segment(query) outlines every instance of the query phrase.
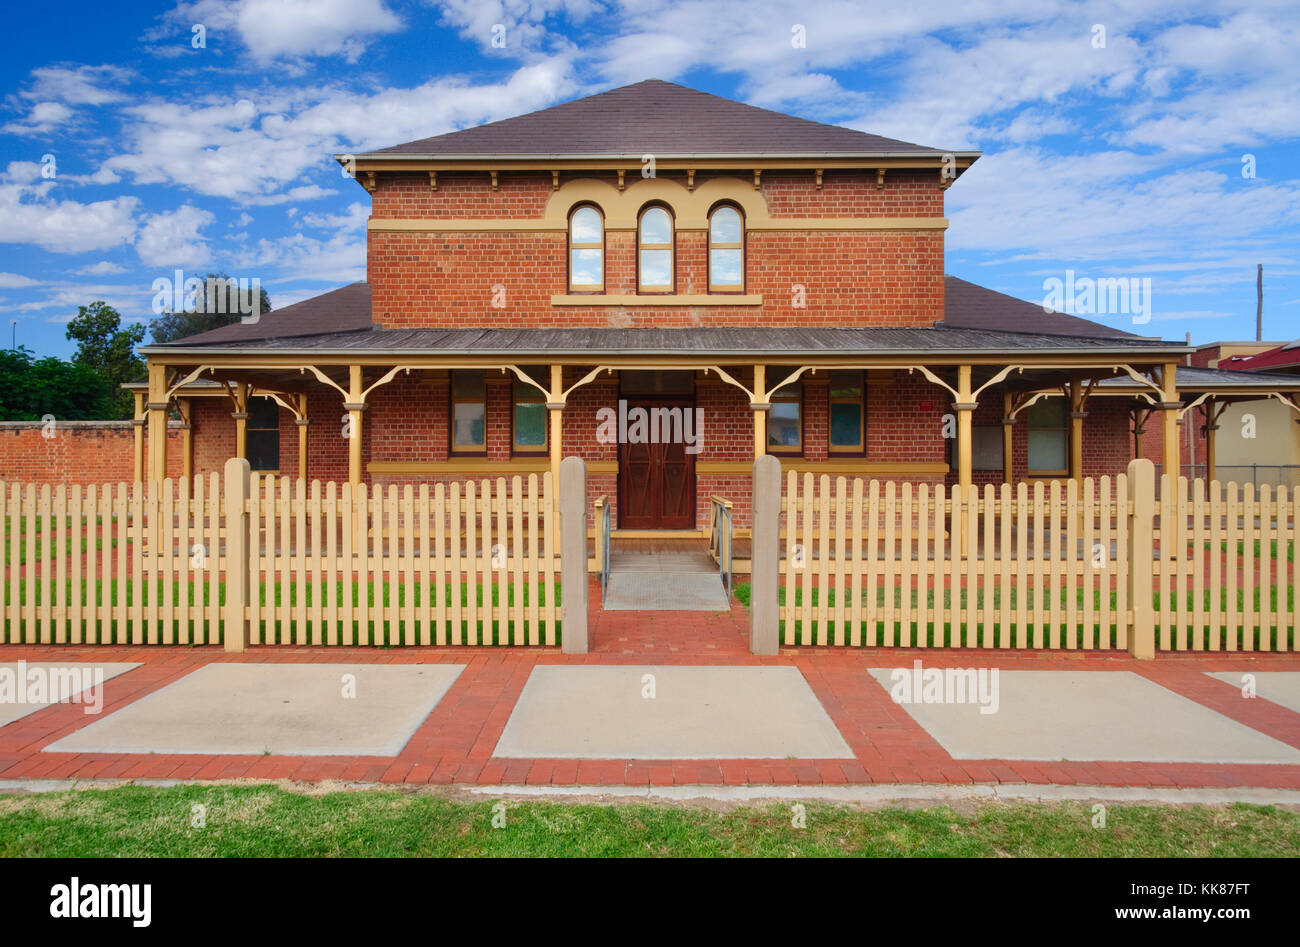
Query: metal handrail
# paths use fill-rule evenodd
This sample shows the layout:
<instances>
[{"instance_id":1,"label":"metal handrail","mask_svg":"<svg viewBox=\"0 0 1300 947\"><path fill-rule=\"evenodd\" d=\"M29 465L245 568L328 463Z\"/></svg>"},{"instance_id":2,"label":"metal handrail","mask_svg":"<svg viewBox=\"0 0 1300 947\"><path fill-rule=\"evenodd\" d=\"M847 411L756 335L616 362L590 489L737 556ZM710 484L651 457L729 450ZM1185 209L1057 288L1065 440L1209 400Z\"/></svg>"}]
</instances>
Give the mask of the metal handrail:
<instances>
[{"instance_id":1,"label":"metal handrail","mask_svg":"<svg viewBox=\"0 0 1300 947\"><path fill-rule=\"evenodd\" d=\"M732 503L722 497L711 497L712 513L710 529L710 554L717 560L720 574L728 600L730 600L732 592L732 576L733 562L732 551L733 529L731 509ZM725 531L721 526L725 518Z\"/></svg>"},{"instance_id":2,"label":"metal handrail","mask_svg":"<svg viewBox=\"0 0 1300 947\"><path fill-rule=\"evenodd\" d=\"M601 539L600 546L601 564L600 569L601 591L602 605L604 600L610 575L611 521L611 515L612 505L602 496L597 502L601 517L600 535Z\"/></svg>"}]
</instances>

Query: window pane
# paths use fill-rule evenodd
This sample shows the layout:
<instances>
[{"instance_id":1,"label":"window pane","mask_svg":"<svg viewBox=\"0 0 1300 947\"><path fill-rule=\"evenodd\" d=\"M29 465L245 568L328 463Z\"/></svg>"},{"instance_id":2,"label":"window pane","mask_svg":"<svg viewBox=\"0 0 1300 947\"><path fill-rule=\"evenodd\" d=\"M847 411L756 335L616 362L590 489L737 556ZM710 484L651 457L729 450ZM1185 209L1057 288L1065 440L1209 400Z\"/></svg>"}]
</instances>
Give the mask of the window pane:
<instances>
[{"instance_id":1,"label":"window pane","mask_svg":"<svg viewBox=\"0 0 1300 947\"><path fill-rule=\"evenodd\" d=\"M861 405L854 403L836 403L830 405L830 444L834 447L848 447L857 448L861 447Z\"/></svg>"},{"instance_id":2,"label":"window pane","mask_svg":"<svg viewBox=\"0 0 1300 947\"><path fill-rule=\"evenodd\" d=\"M710 219L710 231L712 243L741 243L741 219L739 213L733 208L724 206L715 210Z\"/></svg>"},{"instance_id":3,"label":"window pane","mask_svg":"<svg viewBox=\"0 0 1300 947\"><path fill-rule=\"evenodd\" d=\"M1065 431L1047 431L1030 429L1028 433L1028 469L1032 471L1054 471L1067 469L1067 439Z\"/></svg>"},{"instance_id":4,"label":"window pane","mask_svg":"<svg viewBox=\"0 0 1300 947\"><path fill-rule=\"evenodd\" d=\"M278 413L279 405L269 398L256 397L249 399L247 409L248 413L247 428L278 428Z\"/></svg>"},{"instance_id":5,"label":"window pane","mask_svg":"<svg viewBox=\"0 0 1300 947\"><path fill-rule=\"evenodd\" d=\"M738 249L712 249L709 254L709 281L712 286L740 286L742 282L742 251Z\"/></svg>"},{"instance_id":6,"label":"window pane","mask_svg":"<svg viewBox=\"0 0 1300 947\"><path fill-rule=\"evenodd\" d=\"M1035 427L1062 428L1066 426L1066 404L1063 398L1046 398L1030 406L1027 410L1028 426Z\"/></svg>"},{"instance_id":7,"label":"window pane","mask_svg":"<svg viewBox=\"0 0 1300 947\"><path fill-rule=\"evenodd\" d=\"M602 268L601 263L602 251L597 249L573 250L571 256L571 281L572 285L598 286L602 284Z\"/></svg>"},{"instance_id":8,"label":"window pane","mask_svg":"<svg viewBox=\"0 0 1300 947\"><path fill-rule=\"evenodd\" d=\"M485 404L478 402L454 404L453 427L453 446L463 448L485 447Z\"/></svg>"},{"instance_id":9,"label":"window pane","mask_svg":"<svg viewBox=\"0 0 1300 947\"><path fill-rule=\"evenodd\" d=\"M642 215L640 225L640 239L643 244L655 243L660 244L666 244L671 243L671 217L664 208L655 207L649 209Z\"/></svg>"},{"instance_id":10,"label":"window pane","mask_svg":"<svg viewBox=\"0 0 1300 947\"><path fill-rule=\"evenodd\" d=\"M640 255L640 282L643 287L665 287L670 285L672 280L671 251L665 250L641 250Z\"/></svg>"},{"instance_id":11,"label":"window pane","mask_svg":"<svg viewBox=\"0 0 1300 947\"><path fill-rule=\"evenodd\" d=\"M277 470L279 466L279 430L248 430L246 436L246 444L247 456L251 469L260 471Z\"/></svg>"},{"instance_id":12,"label":"window pane","mask_svg":"<svg viewBox=\"0 0 1300 947\"><path fill-rule=\"evenodd\" d=\"M831 371L830 376L830 387L829 394L832 399L841 398L860 399L862 395L862 376L860 372L854 371Z\"/></svg>"},{"instance_id":13,"label":"window pane","mask_svg":"<svg viewBox=\"0 0 1300 947\"><path fill-rule=\"evenodd\" d=\"M599 214L593 207L583 207L576 211L571 218L571 242L576 243L599 243L601 239L601 219Z\"/></svg>"},{"instance_id":14,"label":"window pane","mask_svg":"<svg viewBox=\"0 0 1300 947\"><path fill-rule=\"evenodd\" d=\"M773 403L768 418L768 447L789 447L796 448L800 445L799 403Z\"/></svg>"},{"instance_id":15,"label":"window pane","mask_svg":"<svg viewBox=\"0 0 1300 947\"><path fill-rule=\"evenodd\" d=\"M470 371L454 371L453 376L453 398L457 400L464 399L482 399L485 395L485 378L482 372Z\"/></svg>"},{"instance_id":16,"label":"window pane","mask_svg":"<svg viewBox=\"0 0 1300 947\"><path fill-rule=\"evenodd\" d=\"M1002 437L1002 427L979 426L972 429L972 468L978 470L1002 470L1003 466Z\"/></svg>"},{"instance_id":17,"label":"window pane","mask_svg":"<svg viewBox=\"0 0 1300 947\"><path fill-rule=\"evenodd\" d=\"M544 447L546 443L547 410L541 401L525 401L516 403L514 413L514 439L517 447Z\"/></svg>"}]
</instances>

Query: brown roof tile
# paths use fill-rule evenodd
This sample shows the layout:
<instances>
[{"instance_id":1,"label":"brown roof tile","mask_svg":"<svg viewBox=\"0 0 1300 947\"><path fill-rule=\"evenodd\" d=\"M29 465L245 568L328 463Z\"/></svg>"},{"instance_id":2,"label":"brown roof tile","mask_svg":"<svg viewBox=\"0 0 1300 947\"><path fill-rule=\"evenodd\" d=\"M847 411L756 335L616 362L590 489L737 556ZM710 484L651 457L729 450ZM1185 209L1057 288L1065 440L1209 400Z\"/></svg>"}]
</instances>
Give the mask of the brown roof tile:
<instances>
[{"instance_id":1,"label":"brown roof tile","mask_svg":"<svg viewBox=\"0 0 1300 947\"><path fill-rule=\"evenodd\" d=\"M368 283L358 282L340 288L264 314L256 323L236 323L184 338L169 344L177 346L220 344L367 330L375 328L371 318L371 295Z\"/></svg>"},{"instance_id":2,"label":"brown roof tile","mask_svg":"<svg viewBox=\"0 0 1300 947\"><path fill-rule=\"evenodd\" d=\"M949 327L1053 335L1116 339L1132 339L1147 338L1083 318L1053 311L1045 311L1041 305L1025 301L949 275L945 277L945 316L941 325Z\"/></svg>"},{"instance_id":3,"label":"brown roof tile","mask_svg":"<svg viewBox=\"0 0 1300 947\"><path fill-rule=\"evenodd\" d=\"M812 121L749 105L654 78L530 113L371 152L371 156L548 156L557 155L630 156L638 160L647 153L662 157L735 155L740 156L788 155L807 156L913 155L942 154L942 150Z\"/></svg>"}]
</instances>

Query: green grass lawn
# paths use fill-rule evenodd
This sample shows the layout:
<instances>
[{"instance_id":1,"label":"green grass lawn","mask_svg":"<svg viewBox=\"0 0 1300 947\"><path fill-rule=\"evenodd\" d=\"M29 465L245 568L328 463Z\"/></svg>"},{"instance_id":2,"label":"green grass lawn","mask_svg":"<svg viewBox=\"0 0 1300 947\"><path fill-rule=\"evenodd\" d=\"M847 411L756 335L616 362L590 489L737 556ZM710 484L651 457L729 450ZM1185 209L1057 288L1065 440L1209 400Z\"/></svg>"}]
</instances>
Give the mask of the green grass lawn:
<instances>
[{"instance_id":1,"label":"green grass lawn","mask_svg":"<svg viewBox=\"0 0 1300 947\"><path fill-rule=\"evenodd\" d=\"M958 646L960 641L953 641L954 627L948 621L936 622L931 619L946 617L955 593L958 607L963 617L973 595L976 623L982 620L985 596L982 575L976 589L943 589L938 595L933 588L924 592L928 618L925 631L929 647ZM1277 630L1269 629L1256 634L1255 648L1263 650L1294 650L1295 629L1286 628L1284 620ZM1271 587L1268 600L1274 613L1284 614L1293 608L1294 588ZM1082 625L1085 589L1075 589L1078 626L1074 630L1077 646L1081 644L1084 633ZM732 589L737 600L748 608L752 593L750 583L736 582ZM995 618L999 618L1004 597L996 586L992 591L991 607ZM909 605L913 619L920 601L921 590L912 588L909 592ZM1040 589L1030 595L1038 594L1041 608L1049 609L1051 600L1050 589ZM1070 592L1061 588L1058 605L1064 622ZM1014 616L1019 604L1018 589L1010 588L1008 606ZM878 584L876 591L876 607L882 611L886 603L886 589ZM1253 608L1258 615L1263 601L1261 589L1257 586L1252 591ZM1102 590L1092 589L1093 606L1099 616L1102 602ZM1212 594L1206 588L1202 600L1207 626ZM1157 613L1156 628L1160 628L1159 614L1162 598L1158 590L1153 593L1153 606ZM795 589L795 608L803 607L805 589L802 584ZM787 604L786 586L783 577L778 589L778 600L781 607ZM834 587L825 590L826 606L831 609L837 602ZM1117 645L1117 633L1112 623L1101 635L1108 635L1111 647ZM1194 603L1194 591L1189 587L1184 603L1185 611L1190 614ZM822 589L812 588L809 593L814 610L820 603ZM1001 623L995 620L991 629L978 629L982 635L1001 634ZM903 588L895 586L893 605L897 610L903 602ZM1117 608L1117 593L1108 591L1108 606L1112 616ZM1236 597L1238 612L1245 608L1245 593L1238 587ZM1220 596L1220 607L1226 610L1227 592L1225 587ZM919 633L914 619L907 627L909 635ZM803 622L796 620L795 634L803 636ZM964 620L955 627L959 635L967 629ZM876 621L876 632L884 632L885 622ZM902 634L902 623L895 621L895 633ZM1208 629L1201 630L1204 645L1208 641ZM868 593L864 586L861 599L865 606ZM783 643L786 623L783 619L780 624ZM1031 635L1035 630L1031 623L1026 630ZM936 602L943 611L936 615ZM864 633L869 624L862 622Z\"/></svg>"},{"instance_id":2,"label":"green grass lawn","mask_svg":"<svg viewBox=\"0 0 1300 947\"><path fill-rule=\"evenodd\" d=\"M370 612L367 624L375 644L399 646L405 633L399 628L384 628L383 614L375 610L386 608L395 596L399 609L404 609L409 596L413 596L418 622L421 604L434 590L417 582L409 586L386 582L350 583L349 593L355 609L365 599ZM258 596L263 612L259 623L265 643L295 643L289 623L280 623L277 610L287 593L291 607L297 607L299 593L308 611L308 626L317 588L309 581L301 587L292 579L287 585L277 582L261 582ZM174 580L172 584L172 601L179 603L184 599L192 610L207 609L208 594L216 594L219 610L225 599L225 584L219 581L211 591L203 583L182 585ZM117 644L131 641L130 610L136 599L136 583L131 580L125 582L96 580L95 597L102 602L106 592L110 602L117 603L119 595L125 595L128 608L128 628L120 632ZM513 643L513 613L504 625L480 612L476 624L480 640L494 644ZM512 609L515 601L515 585L499 583L486 590L481 584L474 586L474 600L478 609L484 609L486 600L495 610L504 592L508 608ZM18 629L10 629L6 611L0 614L0 643L18 643ZM218 628L210 641L202 642L200 623L191 620L189 639L194 644L216 644L221 642ZM333 595L339 611L340 641L342 640L344 583L336 581ZM555 581L552 586L556 612L556 644L560 643L559 607L561 600L561 584ZM149 592L151 602L162 602L163 582L155 582ZM0 584L0 605L8 605L11 590L6 581ZM470 593L468 583L459 585L461 607L468 605ZM444 581L444 606L450 610L453 594L451 584ZM24 578L19 581L19 602L26 602L28 580ZM44 588L39 579L34 582L37 603L43 602ZM531 604L531 591L525 582L522 592L524 606ZM354 635L360 635L361 619L353 618ZM66 594L71 602L72 581L65 582ZM461 628L468 634L469 621L462 615ZM88 623L83 622L83 636L89 633ZM82 579L83 602L87 583ZM399 622L405 618L404 611L399 613Z\"/></svg>"},{"instance_id":3,"label":"green grass lawn","mask_svg":"<svg viewBox=\"0 0 1300 947\"><path fill-rule=\"evenodd\" d=\"M11 521L4 519L4 566L25 565L27 561L26 523L22 521L16 543L12 537ZM83 554L88 551L88 537L68 535L74 531L70 518L64 523L67 530L62 554L70 557L75 547ZM35 548L35 557L37 561L47 558L46 545L47 540L44 535L43 518L39 517L33 521L34 525L33 535ZM103 549L103 538L96 536L94 549L98 551ZM117 539L113 537L110 541L110 548L115 549L117 545ZM82 517L81 522L83 528L88 518ZM102 522L102 518L97 518L97 523ZM54 527L50 531L54 535Z\"/></svg>"},{"instance_id":4,"label":"green grass lawn","mask_svg":"<svg viewBox=\"0 0 1300 947\"><path fill-rule=\"evenodd\" d=\"M0 857L65 857L596 856L715 856L1162 857L1295 857L1300 854L1300 814L1278 808L1242 805L1181 807L1107 806L1106 828L1095 828L1089 804L990 804L960 812L947 808L865 810L809 803L805 807L806 827L793 828L790 804L724 810L684 805L463 801L440 793L367 790L310 795L271 786L189 785L163 788L135 786L26 795L0 795ZM504 827L493 827L494 807L504 816ZM198 811L203 811L203 828L192 824Z\"/></svg>"}]
</instances>

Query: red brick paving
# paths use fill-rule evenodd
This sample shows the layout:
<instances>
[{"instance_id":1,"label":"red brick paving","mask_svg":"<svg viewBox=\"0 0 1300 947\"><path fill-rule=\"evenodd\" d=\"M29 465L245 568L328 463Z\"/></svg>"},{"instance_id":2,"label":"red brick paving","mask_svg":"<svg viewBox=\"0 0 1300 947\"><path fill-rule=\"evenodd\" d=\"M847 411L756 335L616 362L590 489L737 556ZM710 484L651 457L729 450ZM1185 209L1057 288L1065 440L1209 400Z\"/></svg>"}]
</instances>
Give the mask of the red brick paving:
<instances>
[{"instance_id":1,"label":"red brick paving","mask_svg":"<svg viewBox=\"0 0 1300 947\"><path fill-rule=\"evenodd\" d=\"M0 729L0 780L23 778L336 779L367 782L562 785L831 785L877 783L1015 783L1168 787L1241 787L1300 788L1300 765L954 760L866 671L884 662L906 664L919 657L934 668L977 665L1012 670L1129 670L1287 744L1300 748L1300 715L1262 698L1243 699L1239 687L1204 676L1206 671L1300 671L1300 654L1178 654L1140 663L1123 654L1088 653L800 648L765 657L748 654L747 613L738 605L730 613L602 612L595 592L591 612L592 654L567 657L554 648L408 648L400 649L259 647L237 656L212 647L179 648L0 645L0 661L77 660L142 662L140 667L106 681L104 712L114 711L208 663L225 661L277 663L363 661L373 663L465 663L465 670L397 757L251 756L42 753L42 748L90 721L77 703L50 706ZM493 758L491 754L532 669L541 664L741 664L798 667L850 746L854 758L839 760L527 760Z\"/></svg>"}]
</instances>

